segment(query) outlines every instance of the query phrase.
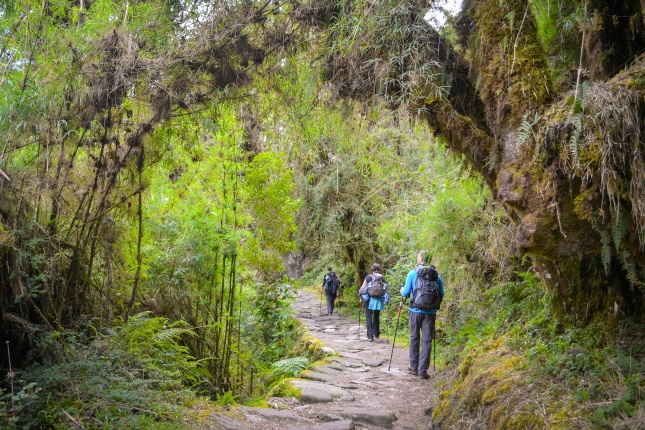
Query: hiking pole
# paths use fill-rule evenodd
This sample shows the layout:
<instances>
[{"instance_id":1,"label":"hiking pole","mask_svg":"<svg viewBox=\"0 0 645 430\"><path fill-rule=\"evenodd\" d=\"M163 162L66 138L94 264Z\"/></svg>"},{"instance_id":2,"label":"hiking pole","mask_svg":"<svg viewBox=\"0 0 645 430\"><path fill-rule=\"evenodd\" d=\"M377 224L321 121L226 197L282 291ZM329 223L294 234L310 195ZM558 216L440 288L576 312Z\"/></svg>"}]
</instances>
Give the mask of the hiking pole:
<instances>
[{"instance_id":1,"label":"hiking pole","mask_svg":"<svg viewBox=\"0 0 645 430\"><path fill-rule=\"evenodd\" d=\"M389 304L390 303L386 304L386 318L385 322L386 326L386 336L389 340Z\"/></svg>"},{"instance_id":2,"label":"hiking pole","mask_svg":"<svg viewBox=\"0 0 645 430\"><path fill-rule=\"evenodd\" d=\"M322 315L322 301L323 291L321 288L320 297L320 309L319 314Z\"/></svg>"},{"instance_id":3,"label":"hiking pole","mask_svg":"<svg viewBox=\"0 0 645 430\"><path fill-rule=\"evenodd\" d=\"M394 338L392 343L392 347L390 360L388 368L388 371L390 371L392 360L395 343L397 331L398 331L398 327L401 311L403 304L403 297L401 297L400 303L398 311L397 322L395 328Z\"/></svg>"},{"instance_id":4,"label":"hiking pole","mask_svg":"<svg viewBox=\"0 0 645 430\"><path fill-rule=\"evenodd\" d=\"M359 341L360 339L360 321L362 310L362 299L363 298L359 297L359 306L358 325L358 330L357 334Z\"/></svg>"},{"instance_id":5,"label":"hiking pole","mask_svg":"<svg viewBox=\"0 0 645 430\"><path fill-rule=\"evenodd\" d=\"M435 316L435 321L433 325L433 335L432 339L433 341L434 359L434 370L436 373L436 318Z\"/></svg>"},{"instance_id":6,"label":"hiking pole","mask_svg":"<svg viewBox=\"0 0 645 430\"><path fill-rule=\"evenodd\" d=\"M339 288L335 297L335 303L336 311L337 315L340 315L340 310L341 296L341 292Z\"/></svg>"}]
</instances>

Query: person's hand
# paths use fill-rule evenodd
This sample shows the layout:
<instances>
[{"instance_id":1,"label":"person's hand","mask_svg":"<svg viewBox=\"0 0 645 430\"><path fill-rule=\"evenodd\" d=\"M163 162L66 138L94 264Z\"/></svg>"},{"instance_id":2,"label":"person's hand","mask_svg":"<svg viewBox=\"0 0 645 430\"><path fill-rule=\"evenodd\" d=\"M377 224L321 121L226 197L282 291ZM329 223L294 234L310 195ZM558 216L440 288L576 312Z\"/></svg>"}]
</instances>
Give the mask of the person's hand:
<instances>
[{"instance_id":1,"label":"person's hand","mask_svg":"<svg viewBox=\"0 0 645 430\"><path fill-rule=\"evenodd\" d=\"M401 287L400 291L401 295L403 295L404 287Z\"/></svg>"}]
</instances>

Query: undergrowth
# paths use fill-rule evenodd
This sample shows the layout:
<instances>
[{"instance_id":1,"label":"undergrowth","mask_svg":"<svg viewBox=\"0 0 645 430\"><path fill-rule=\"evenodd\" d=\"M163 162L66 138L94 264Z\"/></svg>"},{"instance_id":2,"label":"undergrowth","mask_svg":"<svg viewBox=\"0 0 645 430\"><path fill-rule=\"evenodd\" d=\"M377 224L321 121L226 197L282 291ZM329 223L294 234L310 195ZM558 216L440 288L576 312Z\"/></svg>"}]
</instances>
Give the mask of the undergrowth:
<instances>
[{"instance_id":1,"label":"undergrowth","mask_svg":"<svg viewBox=\"0 0 645 430\"><path fill-rule=\"evenodd\" d=\"M2 400L6 409L2 418L3 427L28 429L47 428L81 428L104 429L111 428L164 429L185 428L186 417L182 416L184 409L197 399L206 380L203 368L188 354L187 349L178 342L180 336L190 336L191 332L181 322L170 324L166 318L152 318L143 313L130 318L127 323L99 334L87 344L78 332L64 332L58 335L65 348L56 362L43 362L15 375L13 393L5 392Z\"/></svg>"},{"instance_id":2,"label":"undergrowth","mask_svg":"<svg viewBox=\"0 0 645 430\"><path fill-rule=\"evenodd\" d=\"M541 407L545 414L539 419L549 428L600 428L615 429L642 428L645 423L645 343L640 335L645 328L631 320L618 320L606 315L590 322L579 321L572 317L565 321L555 320L551 313L550 298L531 271L522 274L518 281L498 284L483 292L476 301L462 303L460 311L462 319L454 319L454 325L445 325L439 351L448 367L459 366L452 392L451 407L483 408L487 407L486 390L475 401L466 394L455 394L461 391L472 392L471 381L477 381L482 386L500 384L499 379L510 381L522 395L534 399L532 403L514 411L515 414L527 413L534 414ZM507 352L518 360L506 360L507 368L501 373L491 373L490 356L504 356ZM509 389L497 399L503 404L518 394ZM494 411L488 414L490 420L500 420L507 425L516 425L499 418ZM442 409L433 417L438 420L448 419ZM494 363L505 362L499 358Z\"/></svg>"}]
</instances>

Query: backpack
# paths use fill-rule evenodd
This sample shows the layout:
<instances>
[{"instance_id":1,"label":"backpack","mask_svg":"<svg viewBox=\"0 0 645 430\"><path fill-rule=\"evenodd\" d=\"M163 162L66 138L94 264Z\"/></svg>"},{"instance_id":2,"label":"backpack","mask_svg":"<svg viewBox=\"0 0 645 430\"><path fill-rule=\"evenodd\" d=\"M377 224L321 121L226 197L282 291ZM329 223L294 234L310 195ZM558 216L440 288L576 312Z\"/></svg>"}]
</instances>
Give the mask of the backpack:
<instances>
[{"instance_id":1,"label":"backpack","mask_svg":"<svg viewBox=\"0 0 645 430\"><path fill-rule=\"evenodd\" d=\"M325 277L325 286L324 288L326 293L335 294L336 294L340 283L334 272L329 272Z\"/></svg>"},{"instance_id":2,"label":"backpack","mask_svg":"<svg viewBox=\"0 0 645 430\"><path fill-rule=\"evenodd\" d=\"M439 310L442 299L439 289L438 278L438 274L434 266L425 266L417 269L417 278L412 300L410 302L410 307L425 311L435 310Z\"/></svg>"},{"instance_id":3,"label":"backpack","mask_svg":"<svg viewBox=\"0 0 645 430\"><path fill-rule=\"evenodd\" d=\"M386 285L385 278L380 274L375 273L371 274L372 280L368 283L367 288L367 293L370 297L374 297L381 298L385 295Z\"/></svg>"}]
</instances>

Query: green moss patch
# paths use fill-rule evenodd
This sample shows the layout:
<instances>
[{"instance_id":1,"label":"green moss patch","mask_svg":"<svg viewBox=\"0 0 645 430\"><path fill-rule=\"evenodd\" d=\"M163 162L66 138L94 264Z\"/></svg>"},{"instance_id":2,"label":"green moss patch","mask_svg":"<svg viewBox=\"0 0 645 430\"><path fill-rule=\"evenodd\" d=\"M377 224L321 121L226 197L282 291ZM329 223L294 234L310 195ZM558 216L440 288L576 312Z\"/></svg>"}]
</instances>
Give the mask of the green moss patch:
<instances>
[{"instance_id":1,"label":"green moss patch","mask_svg":"<svg viewBox=\"0 0 645 430\"><path fill-rule=\"evenodd\" d=\"M524 357L513 353L501 338L469 354L463 361L460 367L459 376L454 382L452 389L441 393L439 403L433 411L432 420L443 428L461 428L465 416L474 417L488 429L572 428L571 425L582 412L572 404L556 396L549 396L544 382L531 372ZM563 415L563 402L566 413Z\"/></svg>"}]
</instances>

